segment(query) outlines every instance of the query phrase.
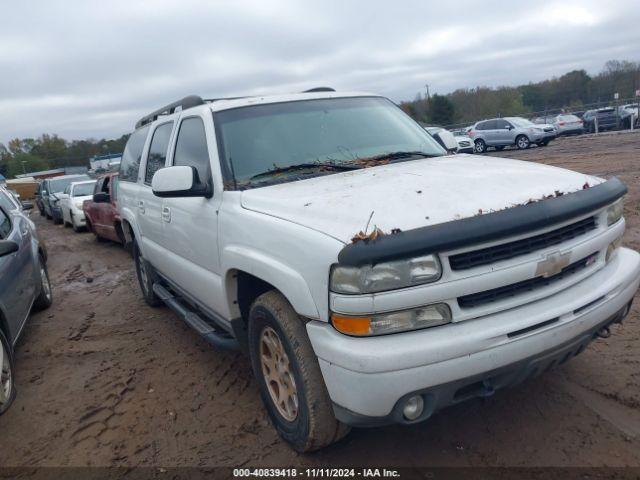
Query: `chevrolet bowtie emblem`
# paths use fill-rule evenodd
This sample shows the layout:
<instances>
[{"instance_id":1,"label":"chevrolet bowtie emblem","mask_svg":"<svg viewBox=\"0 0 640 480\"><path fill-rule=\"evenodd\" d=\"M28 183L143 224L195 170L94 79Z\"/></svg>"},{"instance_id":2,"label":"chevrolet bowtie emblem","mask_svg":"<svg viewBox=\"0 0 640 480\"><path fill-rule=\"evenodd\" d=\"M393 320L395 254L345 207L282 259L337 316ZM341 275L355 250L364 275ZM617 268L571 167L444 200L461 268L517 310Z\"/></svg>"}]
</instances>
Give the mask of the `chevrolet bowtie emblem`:
<instances>
[{"instance_id":1,"label":"chevrolet bowtie emblem","mask_svg":"<svg viewBox=\"0 0 640 480\"><path fill-rule=\"evenodd\" d=\"M558 252L554 252L547 255L543 261L541 261L537 264L536 275L546 278L559 274L565 267L569 265L570 259L570 252L562 253Z\"/></svg>"}]
</instances>

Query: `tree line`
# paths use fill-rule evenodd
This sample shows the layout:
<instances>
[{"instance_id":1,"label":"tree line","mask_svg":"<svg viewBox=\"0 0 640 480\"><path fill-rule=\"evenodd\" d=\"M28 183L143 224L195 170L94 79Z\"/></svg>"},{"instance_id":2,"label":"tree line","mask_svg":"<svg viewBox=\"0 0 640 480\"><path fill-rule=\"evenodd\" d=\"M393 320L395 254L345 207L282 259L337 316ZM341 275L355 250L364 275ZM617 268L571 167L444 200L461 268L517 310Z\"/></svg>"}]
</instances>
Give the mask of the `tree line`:
<instances>
[{"instance_id":1,"label":"tree line","mask_svg":"<svg viewBox=\"0 0 640 480\"><path fill-rule=\"evenodd\" d=\"M520 115L551 110L579 110L588 105L603 102L614 102L614 94L618 93L620 99L632 98L640 87L640 62L609 60L598 74L591 76L584 69L571 71L561 76L539 82L513 87L505 86L494 88L480 86L467 89L458 89L446 95L433 95L428 98L419 93L413 101L401 102L400 107L415 119L424 123L439 125L448 125L476 121L483 118L499 116Z\"/></svg>"},{"instance_id":2,"label":"tree line","mask_svg":"<svg viewBox=\"0 0 640 480\"><path fill-rule=\"evenodd\" d=\"M37 138L12 139L6 145L0 142L0 173L8 178L12 178L20 174L38 171L71 166L88 166L90 158L96 155L103 155L111 153L122 153L129 135L124 135L116 139L104 139L96 140L92 139L67 141L56 135L44 134Z\"/></svg>"}]
</instances>

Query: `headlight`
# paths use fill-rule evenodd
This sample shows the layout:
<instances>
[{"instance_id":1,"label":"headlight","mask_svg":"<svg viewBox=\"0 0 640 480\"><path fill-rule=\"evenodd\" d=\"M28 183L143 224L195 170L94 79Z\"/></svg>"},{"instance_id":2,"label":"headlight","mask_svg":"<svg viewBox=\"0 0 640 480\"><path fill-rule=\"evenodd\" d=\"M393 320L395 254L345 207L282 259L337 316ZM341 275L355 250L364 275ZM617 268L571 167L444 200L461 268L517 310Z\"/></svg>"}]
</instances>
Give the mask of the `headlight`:
<instances>
[{"instance_id":1,"label":"headlight","mask_svg":"<svg viewBox=\"0 0 640 480\"><path fill-rule=\"evenodd\" d=\"M624 203L624 197L622 197L607 208L607 225L610 226L617 222L621 219L623 215Z\"/></svg>"},{"instance_id":2,"label":"headlight","mask_svg":"<svg viewBox=\"0 0 640 480\"><path fill-rule=\"evenodd\" d=\"M83 207L83 202L75 202L75 204L76 208L80 209L81 211Z\"/></svg>"},{"instance_id":3,"label":"headlight","mask_svg":"<svg viewBox=\"0 0 640 480\"><path fill-rule=\"evenodd\" d=\"M447 304L441 303L402 311L373 315L365 317L346 316L338 314L332 314L331 319L333 326L339 331L348 335L363 336L371 336L403 332L422 329L446 324L451 322L451 311Z\"/></svg>"},{"instance_id":4,"label":"headlight","mask_svg":"<svg viewBox=\"0 0 640 480\"><path fill-rule=\"evenodd\" d=\"M379 292L428 283L438 280L441 273L440 263L435 255L428 255L422 257L381 263L373 266L353 267L349 266L335 265L330 273L330 290L337 293L350 294L358 294Z\"/></svg>"}]
</instances>

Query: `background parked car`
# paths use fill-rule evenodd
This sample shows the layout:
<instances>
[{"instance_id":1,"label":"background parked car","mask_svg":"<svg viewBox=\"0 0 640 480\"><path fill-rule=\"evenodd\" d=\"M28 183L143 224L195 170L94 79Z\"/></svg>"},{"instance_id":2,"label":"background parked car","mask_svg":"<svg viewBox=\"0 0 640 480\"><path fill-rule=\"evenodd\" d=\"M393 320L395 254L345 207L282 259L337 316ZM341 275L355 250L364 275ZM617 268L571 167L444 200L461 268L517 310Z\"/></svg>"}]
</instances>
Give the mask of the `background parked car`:
<instances>
[{"instance_id":1,"label":"background parked car","mask_svg":"<svg viewBox=\"0 0 640 480\"><path fill-rule=\"evenodd\" d=\"M598 131L610 130L616 128L618 121L616 111L613 107L606 107L604 108L589 110L585 112L582 118L584 123L584 129L590 133L595 133L596 129L596 119L597 117Z\"/></svg>"},{"instance_id":2,"label":"background parked car","mask_svg":"<svg viewBox=\"0 0 640 480\"><path fill-rule=\"evenodd\" d=\"M557 135L583 134L584 130L583 121L578 116L571 114L559 114L550 118L547 123L551 124L556 129Z\"/></svg>"},{"instance_id":3,"label":"background parked car","mask_svg":"<svg viewBox=\"0 0 640 480\"><path fill-rule=\"evenodd\" d=\"M84 201L92 198L96 180L89 180L91 181L73 182L68 185L61 196L60 205L64 225L73 227L73 230L77 232L84 228L86 223L83 207Z\"/></svg>"},{"instance_id":4,"label":"background parked car","mask_svg":"<svg viewBox=\"0 0 640 480\"><path fill-rule=\"evenodd\" d=\"M62 214L59 205L59 198L57 194L62 193L67 186L72 182L76 181L89 180L90 178L86 175L67 175L45 179L41 185L40 194L42 200L44 215L49 219L54 219L54 223L62 223Z\"/></svg>"},{"instance_id":5,"label":"background parked car","mask_svg":"<svg viewBox=\"0 0 640 480\"><path fill-rule=\"evenodd\" d=\"M631 128L631 123L633 117L634 120L634 126L640 126L639 109L639 104L627 104L625 105L619 106L617 111L620 118L620 123L623 128Z\"/></svg>"},{"instance_id":6,"label":"background parked car","mask_svg":"<svg viewBox=\"0 0 640 480\"><path fill-rule=\"evenodd\" d=\"M4 189L0 189L0 399L0 415L7 410L15 398L13 349L23 329L32 307L39 309L46 308L53 303L46 265L46 250L37 237L35 226L27 216L23 214L21 206L17 205Z\"/></svg>"},{"instance_id":7,"label":"background parked car","mask_svg":"<svg viewBox=\"0 0 640 480\"><path fill-rule=\"evenodd\" d=\"M484 153L488 147L493 147L497 150L501 150L506 146L514 145L519 149L526 149L533 143L542 146L546 146L550 141L556 137L556 132L553 126L549 125L537 125L526 119L519 117L506 117L486 120L477 123L467 132L474 141L476 153Z\"/></svg>"},{"instance_id":8,"label":"background parked car","mask_svg":"<svg viewBox=\"0 0 640 480\"><path fill-rule=\"evenodd\" d=\"M442 140L441 136L442 132L446 132L452 135L457 144L457 148L456 153L474 153L474 148L473 141L466 135L457 135L453 132L447 130L441 127L433 126L427 126L423 128L425 128L443 148L449 150Z\"/></svg>"},{"instance_id":9,"label":"background parked car","mask_svg":"<svg viewBox=\"0 0 640 480\"><path fill-rule=\"evenodd\" d=\"M92 198L89 200L84 201L83 208L86 220L86 225L89 230L95 234L98 240L108 239L120 243L124 243L124 238L120 222L120 217L117 207L118 173L116 172L99 177L96 181Z\"/></svg>"}]
</instances>

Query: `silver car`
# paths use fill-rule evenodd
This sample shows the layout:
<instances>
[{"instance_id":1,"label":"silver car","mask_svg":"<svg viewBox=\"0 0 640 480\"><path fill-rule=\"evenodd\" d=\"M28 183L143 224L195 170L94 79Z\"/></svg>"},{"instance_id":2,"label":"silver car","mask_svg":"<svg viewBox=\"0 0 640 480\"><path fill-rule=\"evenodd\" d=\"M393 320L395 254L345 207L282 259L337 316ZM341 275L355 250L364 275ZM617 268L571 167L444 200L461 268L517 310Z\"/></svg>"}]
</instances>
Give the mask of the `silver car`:
<instances>
[{"instance_id":1,"label":"silver car","mask_svg":"<svg viewBox=\"0 0 640 480\"><path fill-rule=\"evenodd\" d=\"M0 188L0 415L8 409L15 397L13 351L15 345L23 329L32 308L41 309L49 307L53 300L46 265L46 250L37 237L35 226L22 210L22 206L2 188Z\"/></svg>"},{"instance_id":2,"label":"silver car","mask_svg":"<svg viewBox=\"0 0 640 480\"><path fill-rule=\"evenodd\" d=\"M497 150L501 150L506 146L515 146L519 149L526 149L532 144L536 144L539 146L546 146L552 139L556 138L557 133L554 127L550 125L537 125L526 119L519 117L506 117L479 121L468 130L469 137L473 139L476 153L485 153L488 147L493 147Z\"/></svg>"}]
</instances>

